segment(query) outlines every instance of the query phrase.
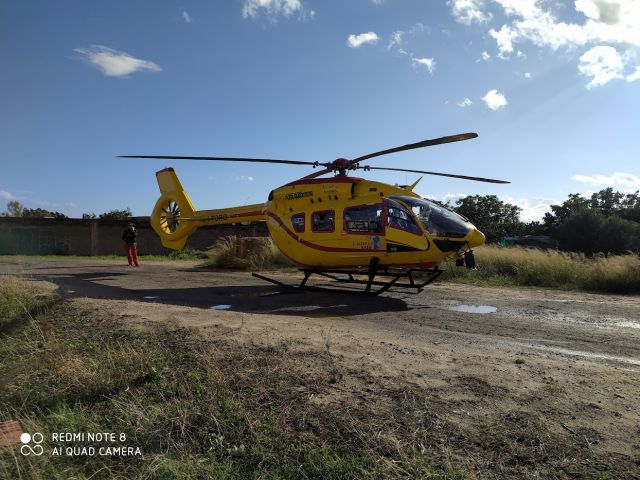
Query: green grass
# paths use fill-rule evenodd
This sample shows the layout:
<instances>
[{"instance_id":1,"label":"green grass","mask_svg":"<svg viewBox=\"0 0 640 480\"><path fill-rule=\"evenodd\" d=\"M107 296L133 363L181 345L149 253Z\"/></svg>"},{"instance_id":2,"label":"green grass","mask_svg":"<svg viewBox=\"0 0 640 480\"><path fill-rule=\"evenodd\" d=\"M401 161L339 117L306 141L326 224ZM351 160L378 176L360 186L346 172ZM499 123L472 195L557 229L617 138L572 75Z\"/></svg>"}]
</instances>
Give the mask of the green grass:
<instances>
[{"instance_id":1,"label":"green grass","mask_svg":"<svg viewBox=\"0 0 640 480\"><path fill-rule=\"evenodd\" d=\"M275 347L262 347L212 340L206 341L189 330L162 328L147 333L123 328L113 311L105 312L78 301L59 303L0 335L0 421L19 420L25 431L42 433L49 439L52 432L124 432L127 445L141 448L145 458L42 456L21 456L17 450L0 451L0 478L46 479L125 478L169 479L250 478L317 478L330 479L401 478L462 479L462 475L445 464L436 464L418 450L417 422L403 427L406 411L399 404L398 415L382 416L366 404L354 408L312 403L309 397L326 392L334 370L342 368L337 357L328 364L323 355L292 354L285 343ZM311 373L300 366L307 364L318 366ZM14 289L12 296L26 297Z\"/></svg>"},{"instance_id":2,"label":"green grass","mask_svg":"<svg viewBox=\"0 0 640 480\"><path fill-rule=\"evenodd\" d=\"M508 248L493 246L483 246L475 250L477 269L473 270L457 267L451 262L446 264L443 280L480 285L497 286L526 286L610 293L640 294L640 257L634 254L606 257L602 256L590 258L580 254L513 247Z\"/></svg>"}]
</instances>

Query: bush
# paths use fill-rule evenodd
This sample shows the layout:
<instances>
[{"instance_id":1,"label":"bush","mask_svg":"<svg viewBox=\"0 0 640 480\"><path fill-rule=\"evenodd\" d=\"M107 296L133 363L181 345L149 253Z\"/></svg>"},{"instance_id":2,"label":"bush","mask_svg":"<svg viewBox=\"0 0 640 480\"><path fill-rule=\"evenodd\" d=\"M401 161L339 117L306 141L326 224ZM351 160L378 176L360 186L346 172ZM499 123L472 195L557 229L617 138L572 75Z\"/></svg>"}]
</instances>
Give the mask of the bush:
<instances>
[{"instance_id":1,"label":"bush","mask_svg":"<svg viewBox=\"0 0 640 480\"><path fill-rule=\"evenodd\" d=\"M289 262L269 237L253 237L241 238L234 236L229 236L219 239L212 249L207 252L209 259L206 265L212 267L229 269L248 270L262 270L290 266Z\"/></svg>"}]
</instances>

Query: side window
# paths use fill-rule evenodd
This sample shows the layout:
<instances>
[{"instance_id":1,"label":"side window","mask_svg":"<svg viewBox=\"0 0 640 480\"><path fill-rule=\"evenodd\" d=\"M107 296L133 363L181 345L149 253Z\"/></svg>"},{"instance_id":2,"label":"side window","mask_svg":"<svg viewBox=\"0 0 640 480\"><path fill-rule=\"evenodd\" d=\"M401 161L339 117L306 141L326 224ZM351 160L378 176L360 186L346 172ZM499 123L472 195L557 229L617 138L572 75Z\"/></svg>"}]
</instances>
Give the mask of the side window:
<instances>
[{"instance_id":1,"label":"side window","mask_svg":"<svg viewBox=\"0 0 640 480\"><path fill-rule=\"evenodd\" d=\"M321 211L312 213L311 219L312 227L312 232L333 232L335 227L334 220L334 210L328 211Z\"/></svg>"},{"instance_id":2,"label":"side window","mask_svg":"<svg viewBox=\"0 0 640 480\"><path fill-rule=\"evenodd\" d=\"M294 231L298 233L303 233L305 230L305 215L304 213L300 213L292 216L291 219Z\"/></svg>"},{"instance_id":3,"label":"side window","mask_svg":"<svg viewBox=\"0 0 640 480\"><path fill-rule=\"evenodd\" d=\"M382 205L367 205L355 207L345 208L344 213L344 225L345 231L355 233L382 233Z\"/></svg>"},{"instance_id":4,"label":"side window","mask_svg":"<svg viewBox=\"0 0 640 480\"><path fill-rule=\"evenodd\" d=\"M387 220L388 226L413 233L418 235L422 235L422 231L416 223L412 216L406 208L399 203L391 200L386 200L387 214Z\"/></svg>"}]
</instances>

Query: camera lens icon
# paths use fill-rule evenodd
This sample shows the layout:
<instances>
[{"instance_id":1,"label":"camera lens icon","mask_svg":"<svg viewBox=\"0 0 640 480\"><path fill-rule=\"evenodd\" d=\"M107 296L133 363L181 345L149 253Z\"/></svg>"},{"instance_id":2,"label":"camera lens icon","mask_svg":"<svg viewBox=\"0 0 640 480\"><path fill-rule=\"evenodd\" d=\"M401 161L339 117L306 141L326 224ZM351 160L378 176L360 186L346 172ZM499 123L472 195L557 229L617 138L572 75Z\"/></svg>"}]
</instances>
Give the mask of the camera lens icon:
<instances>
[{"instance_id":1,"label":"camera lens icon","mask_svg":"<svg viewBox=\"0 0 640 480\"><path fill-rule=\"evenodd\" d=\"M31 456L29 455L39 456L44 453L44 449L42 445L39 445L43 442L44 438L43 434L37 432L32 435L26 432L25 432L20 435L20 440L23 444L20 450L21 454L25 456ZM33 443L33 446L30 444Z\"/></svg>"}]
</instances>

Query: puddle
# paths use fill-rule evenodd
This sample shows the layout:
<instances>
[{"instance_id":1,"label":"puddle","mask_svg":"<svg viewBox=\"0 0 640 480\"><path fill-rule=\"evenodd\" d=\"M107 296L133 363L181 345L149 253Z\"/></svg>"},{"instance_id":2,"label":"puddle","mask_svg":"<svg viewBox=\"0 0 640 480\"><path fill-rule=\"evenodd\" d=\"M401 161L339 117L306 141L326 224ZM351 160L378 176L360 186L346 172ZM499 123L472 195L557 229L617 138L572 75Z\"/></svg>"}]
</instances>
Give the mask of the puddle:
<instances>
[{"instance_id":1,"label":"puddle","mask_svg":"<svg viewBox=\"0 0 640 480\"><path fill-rule=\"evenodd\" d=\"M494 313L498 310L496 307L485 305L458 305L449 308L449 310L459 312L470 313L483 314Z\"/></svg>"},{"instance_id":2,"label":"puddle","mask_svg":"<svg viewBox=\"0 0 640 480\"><path fill-rule=\"evenodd\" d=\"M209 307L209 309L220 310L226 310L231 308L232 306L233 305L221 304L220 305L216 305Z\"/></svg>"},{"instance_id":3,"label":"puddle","mask_svg":"<svg viewBox=\"0 0 640 480\"><path fill-rule=\"evenodd\" d=\"M144 296L141 298L146 299L158 299L161 297L157 296Z\"/></svg>"}]
</instances>

